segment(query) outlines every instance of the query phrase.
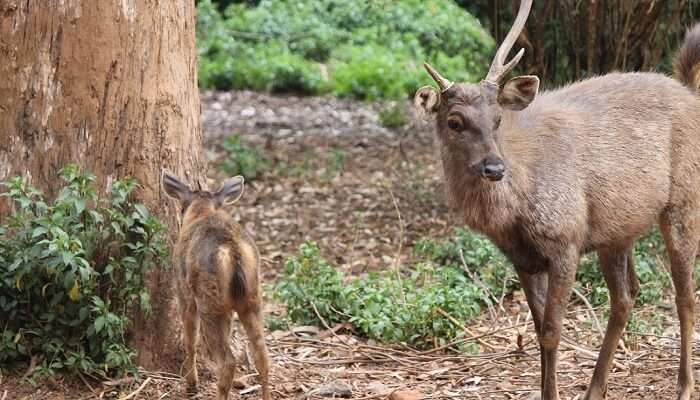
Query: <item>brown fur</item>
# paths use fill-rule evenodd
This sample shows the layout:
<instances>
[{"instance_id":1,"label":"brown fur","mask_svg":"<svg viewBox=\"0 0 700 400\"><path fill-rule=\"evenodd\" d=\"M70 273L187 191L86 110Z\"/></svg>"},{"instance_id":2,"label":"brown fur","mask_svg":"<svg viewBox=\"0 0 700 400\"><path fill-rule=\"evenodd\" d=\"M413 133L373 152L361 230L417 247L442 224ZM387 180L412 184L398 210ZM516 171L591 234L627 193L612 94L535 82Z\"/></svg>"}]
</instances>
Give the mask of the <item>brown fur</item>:
<instances>
[{"instance_id":1,"label":"brown fur","mask_svg":"<svg viewBox=\"0 0 700 400\"><path fill-rule=\"evenodd\" d=\"M562 320L574 281L579 255L591 251L599 252L603 274L610 291L612 307L611 316L596 368L585 399L601 400L605 395L610 364L639 288L634 270L632 249L635 240L658 222L668 246L682 334L678 400L689 400L693 391L692 346L694 294L693 271L700 229L700 101L695 93L700 81L700 25L690 32L676 62L679 78L687 87L659 73L615 73L578 82L554 91L541 93L524 109L508 107L528 98L539 82L529 78L530 87L508 82L503 89L490 84L456 84L441 93L436 115L448 202L461 211L468 226L487 235L513 261L528 299L542 351L542 399L559 400L556 377L557 349L560 339ZM499 181L486 180L479 167L489 160L502 160L506 173ZM446 125L449 118L463 120L452 129Z\"/></svg>"},{"instance_id":2,"label":"brown fur","mask_svg":"<svg viewBox=\"0 0 700 400\"><path fill-rule=\"evenodd\" d=\"M227 399L235 375L235 360L229 346L231 330L232 311L236 311L248 335L257 368L262 381L262 396L264 400L270 400L268 380L269 362L264 338L261 291L259 276L259 255L256 245L223 207L226 202L220 194L203 191L192 191L170 174L164 174L164 187L167 193L181 201L183 208L183 221L173 256L177 286L177 293L183 322L186 357L183 369L189 391L195 391L198 382L196 364L196 345L198 337L198 329L201 322L203 340L208 356L217 364L218 388L218 400Z\"/></svg>"}]
</instances>

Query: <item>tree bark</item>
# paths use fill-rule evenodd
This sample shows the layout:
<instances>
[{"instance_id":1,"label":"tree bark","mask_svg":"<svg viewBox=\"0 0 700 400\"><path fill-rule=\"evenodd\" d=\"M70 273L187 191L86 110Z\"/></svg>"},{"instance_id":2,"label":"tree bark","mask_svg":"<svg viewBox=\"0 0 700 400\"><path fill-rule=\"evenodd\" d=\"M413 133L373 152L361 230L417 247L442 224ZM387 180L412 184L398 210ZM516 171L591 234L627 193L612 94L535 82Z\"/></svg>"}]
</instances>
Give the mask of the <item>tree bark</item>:
<instances>
[{"instance_id":1,"label":"tree bark","mask_svg":"<svg viewBox=\"0 0 700 400\"><path fill-rule=\"evenodd\" d=\"M85 1L73 0L0 0L0 161L0 181L16 175L27 175L32 185L44 190L49 197L55 194L59 185L56 172L67 163L75 162L96 174L98 187L103 190L115 179L128 175L137 177L142 186L134 195L163 217L170 227L176 226L174 209L168 208L160 188L161 168L168 168L193 182L203 180L199 97L196 81L195 11L194 1L114 0ZM175 314L170 309L169 272L158 268L149 279L154 312L147 318L137 318L134 341L139 354L139 362L146 367L164 367L165 356L180 353L168 350L174 343L165 339L177 336L169 334ZM0 220L9 205L0 203Z\"/></svg>"}]
</instances>

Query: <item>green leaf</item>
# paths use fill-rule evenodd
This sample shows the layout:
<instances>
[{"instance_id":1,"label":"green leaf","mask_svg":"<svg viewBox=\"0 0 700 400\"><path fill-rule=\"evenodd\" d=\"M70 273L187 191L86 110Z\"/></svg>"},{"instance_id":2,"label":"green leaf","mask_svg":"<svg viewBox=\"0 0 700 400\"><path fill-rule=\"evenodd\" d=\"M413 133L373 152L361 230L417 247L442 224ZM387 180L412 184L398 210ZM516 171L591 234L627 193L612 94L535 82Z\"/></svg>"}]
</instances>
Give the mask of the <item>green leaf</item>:
<instances>
[{"instance_id":1,"label":"green leaf","mask_svg":"<svg viewBox=\"0 0 700 400\"><path fill-rule=\"evenodd\" d=\"M148 218L150 214L148 209L142 204L140 203L138 203L134 205L134 207L138 212L142 218L144 220Z\"/></svg>"},{"instance_id":2,"label":"green leaf","mask_svg":"<svg viewBox=\"0 0 700 400\"><path fill-rule=\"evenodd\" d=\"M31 236L33 239L44 234L48 233L48 229L47 229L44 227L37 227L32 231L32 235Z\"/></svg>"},{"instance_id":3,"label":"green leaf","mask_svg":"<svg viewBox=\"0 0 700 400\"><path fill-rule=\"evenodd\" d=\"M61 254L62 261L64 265L69 266L74 266L75 264L75 256L71 253L67 251L62 251Z\"/></svg>"},{"instance_id":4,"label":"green leaf","mask_svg":"<svg viewBox=\"0 0 700 400\"><path fill-rule=\"evenodd\" d=\"M102 315L95 320L94 325L96 333L98 333L102 330L104 326L106 321L104 317Z\"/></svg>"},{"instance_id":5,"label":"green leaf","mask_svg":"<svg viewBox=\"0 0 700 400\"><path fill-rule=\"evenodd\" d=\"M74 204L76 211L77 214L81 214L86 208L86 200L84 199L78 199Z\"/></svg>"}]
</instances>

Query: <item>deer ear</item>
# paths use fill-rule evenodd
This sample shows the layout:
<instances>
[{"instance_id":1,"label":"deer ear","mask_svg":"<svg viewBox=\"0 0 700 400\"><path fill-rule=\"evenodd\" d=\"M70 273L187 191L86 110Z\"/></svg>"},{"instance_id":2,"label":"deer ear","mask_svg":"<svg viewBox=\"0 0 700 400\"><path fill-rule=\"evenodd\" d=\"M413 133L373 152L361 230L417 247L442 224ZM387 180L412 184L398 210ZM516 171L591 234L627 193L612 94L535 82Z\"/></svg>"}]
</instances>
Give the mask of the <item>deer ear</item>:
<instances>
[{"instance_id":1,"label":"deer ear","mask_svg":"<svg viewBox=\"0 0 700 400\"><path fill-rule=\"evenodd\" d=\"M244 177L239 175L228 179L224 181L222 187L215 195L215 196L220 205L229 205L234 203L241 197L244 187Z\"/></svg>"},{"instance_id":2,"label":"deer ear","mask_svg":"<svg viewBox=\"0 0 700 400\"><path fill-rule=\"evenodd\" d=\"M527 107L534 99L538 92L540 82L538 77L534 76L519 76L508 81L501 90L498 96L498 101L501 106L509 110L519 111Z\"/></svg>"},{"instance_id":3,"label":"deer ear","mask_svg":"<svg viewBox=\"0 0 700 400\"><path fill-rule=\"evenodd\" d=\"M414 106L421 117L429 116L437 112L437 110L440 100L440 93L436 89L431 86L424 86L418 89L414 97Z\"/></svg>"},{"instance_id":4,"label":"deer ear","mask_svg":"<svg viewBox=\"0 0 700 400\"><path fill-rule=\"evenodd\" d=\"M191 198L192 192L189 186L181 181L178 177L166 170L163 170L162 177L162 186L166 194L171 197L182 202L186 202Z\"/></svg>"}]
</instances>

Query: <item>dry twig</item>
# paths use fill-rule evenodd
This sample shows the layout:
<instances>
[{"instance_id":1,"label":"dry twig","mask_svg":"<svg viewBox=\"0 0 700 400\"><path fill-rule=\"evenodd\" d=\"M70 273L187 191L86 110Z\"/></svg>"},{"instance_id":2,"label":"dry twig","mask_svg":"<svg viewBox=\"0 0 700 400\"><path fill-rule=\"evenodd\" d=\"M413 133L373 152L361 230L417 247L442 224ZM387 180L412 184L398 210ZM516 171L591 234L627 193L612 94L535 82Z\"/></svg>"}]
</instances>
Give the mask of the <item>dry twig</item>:
<instances>
[{"instance_id":1,"label":"dry twig","mask_svg":"<svg viewBox=\"0 0 700 400\"><path fill-rule=\"evenodd\" d=\"M120 399L118 400L127 400L133 398L137 395L152 381L152 377L148 377L135 391L126 396L118 398Z\"/></svg>"}]
</instances>

